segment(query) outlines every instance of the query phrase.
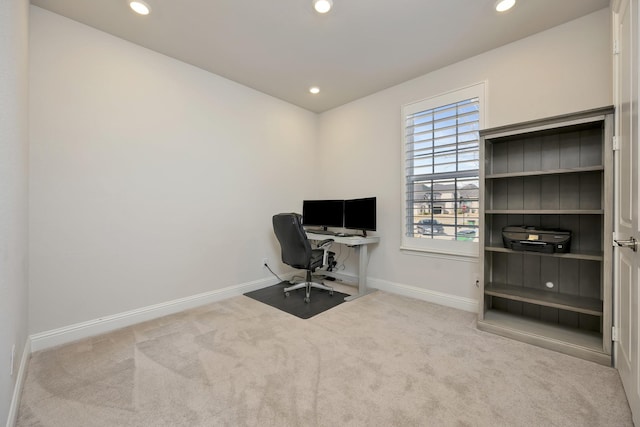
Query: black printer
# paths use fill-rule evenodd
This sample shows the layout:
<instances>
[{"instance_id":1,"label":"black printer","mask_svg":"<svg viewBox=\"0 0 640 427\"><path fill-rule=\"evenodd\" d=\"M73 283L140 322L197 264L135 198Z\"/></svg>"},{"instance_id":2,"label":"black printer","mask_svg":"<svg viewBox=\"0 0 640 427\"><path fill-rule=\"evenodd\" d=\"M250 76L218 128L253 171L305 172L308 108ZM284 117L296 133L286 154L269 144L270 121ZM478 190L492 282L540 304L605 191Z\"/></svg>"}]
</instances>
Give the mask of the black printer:
<instances>
[{"instance_id":1,"label":"black printer","mask_svg":"<svg viewBox=\"0 0 640 427\"><path fill-rule=\"evenodd\" d=\"M534 226L505 226L502 230L502 235L504 246L510 249L520 251L532 251L546 253L564 253L569 252L571 239L571 231L555 229L541 229Z\"/></svg>"}]
</instances>

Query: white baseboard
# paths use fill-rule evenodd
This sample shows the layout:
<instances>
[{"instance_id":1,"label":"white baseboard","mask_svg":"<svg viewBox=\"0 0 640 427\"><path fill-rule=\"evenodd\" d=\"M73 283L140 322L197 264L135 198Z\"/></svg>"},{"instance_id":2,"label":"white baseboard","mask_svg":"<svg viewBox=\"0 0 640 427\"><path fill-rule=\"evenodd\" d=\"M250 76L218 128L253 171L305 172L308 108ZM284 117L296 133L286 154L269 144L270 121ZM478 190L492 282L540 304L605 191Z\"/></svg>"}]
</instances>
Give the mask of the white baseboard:
<instances>
[{"instance_id":1,"label":"white baseboard","mask_svg":"<svg viewBox=\"0 0 640 427\"><path fill-rule=\"evenodd\" d=\"M449 307L458 309L469 312L478 313L478 300L467 298L430 290L409 285L401 284L373 278L368 278L367 283L368 287L421 300Z\"/></svg>"},{"instance_id":2,"label":"white baseboard","mask_svg":"<svg viewBox=\"0 0 640 427\"><path fill-rule=\"evenodd\" d=\"M367 280L367 288L382 290L391 293L405 296L473 313L478 313L478 300L467 298L430 290L409 285L368 277ZM343 283L358 288L358 279L356 275L351 273L337 272L333 272L329 274L335 277ZM319 274L325 273L320 270Z\"/></svg>"},{"instance_id":3,"label":"white baseboard","mask_svg":"<svg viewBox=\"0 0 640 427\"><path fill-rule=\"evenodd\" d=\"M18 370L12 398L7 419L6 427L14 427L17 421L18 412L20 403L20 399L27 371L28 362L31 354L31 345L30 338L27 338L22 354L20 365Z\"/></svg>"},{"instance_id":4,"label":"white baseboard","mask_svg":"<svg viewBox=\"0 0 640 427\"><path fill-rule=\"evenodd\" d=\"M133 310L34 334L30 336L30 351L38 351L119 329L125 327L210 303L219 301L278 283L275 279L269 278L229 287ZM470 312L477 312L478 306L478 301L471 299L378 279L368 278L369 287L442 305ZM356 278L347 274L340 274L341 278L351 282L357 282ZM284 281L288 279L291 274L283 276Z\"/></svg>"},{"instance_id":5,"label":"white baseboard","mask_svg":"<svg viewBox=\"0 0 640 427\"><path fill-rule=\"evenodd\" d=\"M268 278L229 287L170 301L104 317L30 335L31 345L31 351L37 351L68 343L85 338L113 331L125 327L200 306L210 303L219 301L265 287L276 284L278 281L272 278ZM288 275L281 275L285 281Z\"/></svg>"}]
</instances>

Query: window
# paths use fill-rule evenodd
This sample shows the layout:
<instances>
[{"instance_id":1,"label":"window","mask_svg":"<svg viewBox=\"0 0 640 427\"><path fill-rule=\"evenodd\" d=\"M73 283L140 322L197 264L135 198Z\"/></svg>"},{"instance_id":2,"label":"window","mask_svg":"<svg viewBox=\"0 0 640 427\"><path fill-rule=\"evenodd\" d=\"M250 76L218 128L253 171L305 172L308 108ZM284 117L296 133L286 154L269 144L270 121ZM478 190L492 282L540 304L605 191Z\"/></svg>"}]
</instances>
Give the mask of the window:
<instances>
[{"instance_id":1,"label":"window","mask_svg":"<svg viewBox=\"0 0 640 427\"><path fill-rule=\"evenodd\" d=\"M483 119L482 108L484 83L472 86L402 107L403 131L403 174L404 178L403 229L402 247L406 249L422 250L459 255L477 256L479 233L479 133Z\"/></svg>"}]
</instances>

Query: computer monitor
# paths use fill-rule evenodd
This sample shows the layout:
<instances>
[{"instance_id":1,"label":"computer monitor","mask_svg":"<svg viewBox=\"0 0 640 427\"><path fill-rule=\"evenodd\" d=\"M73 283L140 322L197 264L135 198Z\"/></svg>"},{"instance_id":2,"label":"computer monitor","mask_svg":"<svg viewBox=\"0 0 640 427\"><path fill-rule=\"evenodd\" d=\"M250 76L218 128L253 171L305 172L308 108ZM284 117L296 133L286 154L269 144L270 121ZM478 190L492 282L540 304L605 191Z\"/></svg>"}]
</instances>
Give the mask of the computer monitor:
<instances>
[{"instance_id":1,"label":"computer monitor","mask_svg":"<svg viewBox=\"0 0 640 427\"><path fill-rule=\"evenodd\" d=\"M366 231L376 231L376 197L369 197L367 198L353 199L344 201L344 228L356 230L362 230L364 235L366 236Z\"/></svg>"},{"instance_id":2,"label":"computer monitor","mask_svg":"<svg viewBox=\"0 0 640 427\"><path fill-rule=\"evenodd\" d=\"M321 227L325 230L329 227L343 227L344 207L344 200L303 200L303 207L302 220L304 226L317 226Z\"/></svg>"}]
</instances>

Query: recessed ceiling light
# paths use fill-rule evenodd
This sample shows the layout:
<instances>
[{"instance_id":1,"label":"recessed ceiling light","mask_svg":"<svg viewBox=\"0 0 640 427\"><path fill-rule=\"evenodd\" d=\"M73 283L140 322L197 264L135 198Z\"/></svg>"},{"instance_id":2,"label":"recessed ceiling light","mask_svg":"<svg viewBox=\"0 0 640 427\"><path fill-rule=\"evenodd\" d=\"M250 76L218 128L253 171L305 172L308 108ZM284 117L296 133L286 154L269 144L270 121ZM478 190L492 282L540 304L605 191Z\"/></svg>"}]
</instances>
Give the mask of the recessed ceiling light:
<instances>
[{"instance_id":1,"label":"recessed ceiling light","mask_svg":"<svg viewBox=\"0 0 640 427\"><path fill-rule=\"evenodd\" d=\"M333 2L331 1L333 0L313 0L313 5L315 10L319 13L323 14L329 12L332 7Z\"/></svg>"},{"instance_id":2,"label":"recessed ceiling light","mask_svg":"<svg viewBox=\"0 0 640 427\"><path fill-rule=\"evenodd\" d=\"M310 93L314 94L318 94L320 91L321 90L317 87L311 87L309 90Z\"/></svg>"},{"instance_id":3,"label":"recessed ceiling light","mask_svg":"<svg viewBox=\"0 0 640 427\"><path fill-rule=\"evenodd\" d=\"M150 8L148 4L141 0L137 0L133 1L129 1L129 5L133 11L134 10L137 13L141 15L148 15L150 12Z\"/></svg>"},{"instance_id":4,"label":"recessed ceiling light","mask_svg":"<svg viewBox=\"0 0 640 427\"><path fill-rule=\"evenodd\" d=\"M500 12L504 12L512 8L515 4L516 0L499 0L498 2L497 0L495 7L496 11Z\"/></svg>"}]
</instances>

